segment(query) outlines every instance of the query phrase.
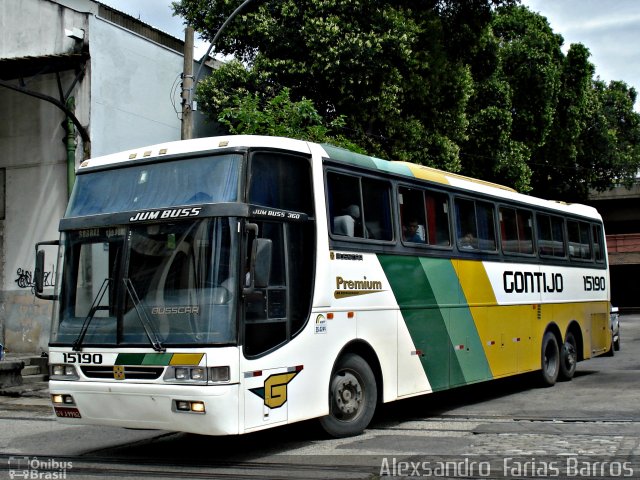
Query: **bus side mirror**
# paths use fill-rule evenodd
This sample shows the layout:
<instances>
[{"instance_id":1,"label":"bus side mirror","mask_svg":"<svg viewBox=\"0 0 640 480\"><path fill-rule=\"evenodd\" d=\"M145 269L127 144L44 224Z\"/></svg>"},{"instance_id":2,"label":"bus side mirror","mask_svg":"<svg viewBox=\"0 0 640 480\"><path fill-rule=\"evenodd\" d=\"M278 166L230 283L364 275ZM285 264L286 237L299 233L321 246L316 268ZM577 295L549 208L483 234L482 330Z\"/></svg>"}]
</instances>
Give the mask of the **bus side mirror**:
<instances>
[{"instance_id":1,"label":"bus side mirror","mask_svg":"<svg viewBox=\"0 0 640 480\"><path fill-rule=\"evenodd\" d=\"M38 242L35 247L36 251L36 259L34 273L34 292L36 297L45 300L53 300L57 299L56 295L47 295L43 294L45 283L45 251L40 249L40 245L52 245L56 246L60 244L58 240L52 241Z\"/></svg>"},{"instance_id":2,"label":"bus side mirror","mask_svg":"<svg viewBox=\"0 0 640 480\"><path fill-rule=\"evenodd\" d=\"M42 293L44 289L44 272L45 258L45 254L44 250L40 250L36 252L36 261L34 273L35 293Z\"/></svg>"},{"instance_id":3,"label":"bus side mirror","mask_svg":"<svg viewBox=\"0 0 640 480\"><path fill-rule=\"evenodd\" d=\"M252 260L251 258L252 268L252 286L258 288L266 288L269 284L272 255L272 239L256 238L253 243Z\"/></svg>"}]
</instances>

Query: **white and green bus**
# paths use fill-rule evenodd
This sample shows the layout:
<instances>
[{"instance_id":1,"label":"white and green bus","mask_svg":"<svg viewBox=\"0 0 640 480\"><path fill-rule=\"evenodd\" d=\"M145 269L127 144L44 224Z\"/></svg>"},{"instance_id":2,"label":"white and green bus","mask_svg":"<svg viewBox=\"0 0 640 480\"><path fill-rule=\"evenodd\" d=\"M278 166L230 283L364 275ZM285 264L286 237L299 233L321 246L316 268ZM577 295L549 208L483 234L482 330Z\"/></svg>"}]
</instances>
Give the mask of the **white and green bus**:
<instances>
[{"instance_id":1,"label":"white and green bus","mask_svg":"<svg viewBox=\"0 0 640 480\"><path fill-rule=\"evenodd\" d=\"M537 370L542 384L553 385L558 378L572 379L578 362L609 351L609 277L602 219L592 207L540 200L503 187L414 164L381 160L330 146L276 137L230 136L173 142L87 160L81 164L65 216L60 222L61 239L36 245L36 295L55 301L49 350L51 399L57 417L63 422L180 431L214 435L240 434L317 417L330 435L345 436L362 433L380 403ZM56 287L52 293L43 291L44 244L59 244Z\"/></svg>"}]
</instances>

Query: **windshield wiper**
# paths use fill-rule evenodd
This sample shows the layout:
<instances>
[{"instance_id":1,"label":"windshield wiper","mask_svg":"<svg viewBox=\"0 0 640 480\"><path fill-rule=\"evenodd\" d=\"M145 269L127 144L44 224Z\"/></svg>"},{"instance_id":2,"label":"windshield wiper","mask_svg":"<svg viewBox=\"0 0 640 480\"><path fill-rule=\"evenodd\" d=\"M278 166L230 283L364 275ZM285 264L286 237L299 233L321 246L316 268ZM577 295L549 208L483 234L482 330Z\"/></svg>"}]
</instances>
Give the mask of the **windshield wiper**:
<instances>
[{"instance_id":1,"label":"windshield wiper","mask_svg":"<svg viewBox=\"0 0 640 480\"><path fill-rule=\"evenodd\" d=\"M88 330L90 324L95 315L96 311L99 309L108 309L108 306L104 306L100 307L100 303L110 284L110 278L105 278L93 301L88 314L84 321L79 335L73 343L72 347L74 351L81 351L84 338Z\"/></svg>"},{"instance_id":2,"label":"windshield wiper","mask_svg":"<svg viewBox=\"0 0 640 480\"><path fill-rule=\"evenodd\" d=\"M149 340L154 350L160 352L164 352L167 350L162 345L156 331L155 331L151 322L143 308L141 307L142 303L138 296L136 291L130 279L125 277L123 280L126 290L132 301L138 317Z\"/></svg>"}]
</instances>

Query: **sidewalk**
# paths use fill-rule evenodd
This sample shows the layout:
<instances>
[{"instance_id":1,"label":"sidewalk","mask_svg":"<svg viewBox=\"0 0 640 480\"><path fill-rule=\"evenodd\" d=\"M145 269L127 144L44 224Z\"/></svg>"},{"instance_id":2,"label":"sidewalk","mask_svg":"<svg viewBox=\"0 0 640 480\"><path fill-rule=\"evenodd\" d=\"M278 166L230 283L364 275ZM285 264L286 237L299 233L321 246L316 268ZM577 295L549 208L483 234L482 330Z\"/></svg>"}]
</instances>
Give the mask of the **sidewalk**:
<instances>
[{"instance_id":1,"label":"sidewalk","mask_svg":"<svg viewBox=\"0 0 640 480\"><path fill-rule=\"evenodd\" d=\"M4 385L0 381L0 411L6 407L13 409L20 407L38 407L45 406L50 408L50 401L48 385L48 374L47 359L35 355L21 354L7 354L0 364L0 368L4 373Z\"/></svg>"}]
</instances>

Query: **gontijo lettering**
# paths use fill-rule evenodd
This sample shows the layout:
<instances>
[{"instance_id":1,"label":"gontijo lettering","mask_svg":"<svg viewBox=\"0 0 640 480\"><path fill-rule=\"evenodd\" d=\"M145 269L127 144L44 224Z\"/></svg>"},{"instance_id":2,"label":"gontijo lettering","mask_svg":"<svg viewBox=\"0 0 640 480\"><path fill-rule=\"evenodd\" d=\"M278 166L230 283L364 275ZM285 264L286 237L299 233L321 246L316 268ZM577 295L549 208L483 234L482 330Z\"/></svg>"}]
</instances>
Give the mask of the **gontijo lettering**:
<instances>
[{"instance_id":1,"label":"gontijo lettering","mask_svg":"<svg viewBox=\"0 0 640 480\"><path fill-rule=\"evenodd\" d=\"M552 273L548 275L543 272L533 272L505 271L503 274L503 286L505 293L550 293L557 292L559 293L563 291L563 278L561 273Z\"/></svg>"}]
</instances>

